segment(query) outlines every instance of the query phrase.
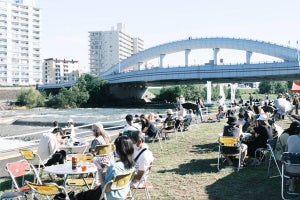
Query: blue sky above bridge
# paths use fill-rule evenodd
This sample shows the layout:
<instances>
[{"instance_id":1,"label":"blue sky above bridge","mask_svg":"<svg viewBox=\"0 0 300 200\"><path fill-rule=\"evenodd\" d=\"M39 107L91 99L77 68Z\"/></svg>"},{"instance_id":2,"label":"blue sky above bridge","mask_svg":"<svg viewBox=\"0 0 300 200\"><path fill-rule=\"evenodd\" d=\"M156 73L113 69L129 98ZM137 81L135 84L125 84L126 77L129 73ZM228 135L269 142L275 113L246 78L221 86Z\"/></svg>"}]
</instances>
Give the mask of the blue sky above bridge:
<instances>
[{"instance_id":1,"label":"blue sky above bridge","mask_svg":"<svg viewBox=\"0 0 300 200\"><path fill-rule=\"evenodd\" d=\"M267 1L255 0L249 1L231 0L225 1L213 0L209 1L203 0L176 1L172 0L159 1L157 0L148 1L134 0L127 1L115 0L108 1L90 0L86 1L62 0L37 0L37 6L42 8L42 58L55 57L60 58L75 59L80 61L82 66L88 67L88 31L107 30L112 26L119 22L126 23L126 32L133 36L139 36L144 40L145 48L147 48L161 44L190 37L235 37L255 39L274 42L274 43L296 47L296 41L300 39L300 12L299 14L300 1L296 0L286 1L279 0ZM213 58L211 50L199 50L190 52L190 64L204 63ZM223 58L225 63L233 63L242 62L245 56L243 52L237 52L233 50L220 51L219 58ZM166 57L164 63L172 65L174 61L179 65L184 63L184 52L172 55ZM265 56L253 55L253 60L266 60ZM157 65L158 60L153 60L153 65Z\"/></svg>"}]
</instances>

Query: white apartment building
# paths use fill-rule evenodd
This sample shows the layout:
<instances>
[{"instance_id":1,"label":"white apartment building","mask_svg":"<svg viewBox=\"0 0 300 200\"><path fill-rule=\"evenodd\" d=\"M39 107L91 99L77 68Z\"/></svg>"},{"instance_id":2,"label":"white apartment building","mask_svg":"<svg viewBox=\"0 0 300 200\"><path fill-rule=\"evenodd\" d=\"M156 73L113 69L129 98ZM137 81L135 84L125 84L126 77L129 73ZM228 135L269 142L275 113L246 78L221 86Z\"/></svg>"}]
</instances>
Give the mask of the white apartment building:
<instances>
[{"instance_id":1,"label":"white apartment building","mask_svg":"<svg viewBox=\"0 0 300 200\"><path fill-rule=\"evenodd\" d=\"M46 84L56 84L65 83L76 82L80 75L80 68L79 63L78 61L62 59L57 59L49 58L44 60L42 69L43 79L43 83Z\"/></svg>"},{"instance_id":2,"label":"white apartment building","mask_svg":"<svg viewBox=\"0 0 300 200\"><path fill-rule=\"evenodd\" d=\"M0 86L21 85L33 85L42 83L42 73L40 55L40 9L35 7L35 0L10 0L4 1L0 0Z\"/></svg>"},{"instance_id":3,"label":"white apartment building","mask_svg":"<svg viewBox=\"0 0 300 200\"><path fill-rule=\"evenodd\" d=\"M114 65L136 53L143 50L143 40L136 37L132 37L125 32L125 25L121 23L118 23L116 28L112 27L111 31L93 31L89 32L89 44L90 48L89 52L90 58L90 73L97 76L101 74L107 70Z\"/></svg>"}]
</instances>

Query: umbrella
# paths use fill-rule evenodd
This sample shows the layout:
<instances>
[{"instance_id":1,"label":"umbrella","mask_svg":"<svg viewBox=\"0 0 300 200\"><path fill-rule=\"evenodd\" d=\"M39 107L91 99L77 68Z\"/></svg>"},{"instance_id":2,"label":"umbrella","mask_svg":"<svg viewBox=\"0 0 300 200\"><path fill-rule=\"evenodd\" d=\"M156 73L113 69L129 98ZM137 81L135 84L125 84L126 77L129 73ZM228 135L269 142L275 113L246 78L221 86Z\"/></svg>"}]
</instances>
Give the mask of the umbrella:
<instances>
[{"instance_id":1,"label":"umbrella","mask_svg":"<svg viewBox=\"0 0 300 200\"><path fill-rule=\"evenodd\" d=\"M282 114L291 110L292 108L292 106L290 102L283 98L278 98L280 99L276 99L274 102L274 104L278 110L279 113Z\"/></svg>"},{"instance_id":2,"label":"umbrella","mask_svg":"<svg viewBox=\"0 0 300 200\"><path fill-rule=\"evenodd\" d=\"M181 104L183 108L187 109L187 110L191 109L194 110L198 110L198 105L194 103L190 102L186 102L186 103Z\"/></svg>"}]
</instances>

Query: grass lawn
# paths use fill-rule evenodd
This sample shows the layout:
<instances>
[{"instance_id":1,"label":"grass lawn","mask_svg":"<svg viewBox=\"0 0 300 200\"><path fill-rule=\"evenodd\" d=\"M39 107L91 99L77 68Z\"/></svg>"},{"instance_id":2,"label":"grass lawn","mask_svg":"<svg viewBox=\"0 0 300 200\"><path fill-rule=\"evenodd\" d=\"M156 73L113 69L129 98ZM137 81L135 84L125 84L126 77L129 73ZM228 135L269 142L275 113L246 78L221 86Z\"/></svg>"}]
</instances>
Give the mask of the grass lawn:
<instances>
[{"instance_id":1,"label":"grass lawn","mask_svg":"<svg viewBox=\"0 0 300 200\"><path fill-rule=\"evenodd\" d=\"M280 177L272 178L267 178L267 165L263 164L255 167L246 167L238 172L231 168L225 168L218 172L217 168L218 142L217 144L218 135L223 129L226 119L222 119L221 123L210 123L196 124L187 131L185 131L183 138L178 132L178 139L172 138L162 143L164 150L160 150L158 142L153 144L149 143L155 158L154 165L149 179L152 183L154 187L151 191L151 199L193 199L197 200L206 199L217 200L264 199L270 199L274 200L281 199L280 192L280 187L281 181ZM10 181L5 178L1 178L0 185L1 192L10 190ZM278 122L284 129L289 125L290 121L287 120ZM145 199L144 194L140 191L136 199ZM67 189L70 190L80 191L82 188L74 188ZM272 172L275 175L275 166Z\"/></svg>"}]
</instances>

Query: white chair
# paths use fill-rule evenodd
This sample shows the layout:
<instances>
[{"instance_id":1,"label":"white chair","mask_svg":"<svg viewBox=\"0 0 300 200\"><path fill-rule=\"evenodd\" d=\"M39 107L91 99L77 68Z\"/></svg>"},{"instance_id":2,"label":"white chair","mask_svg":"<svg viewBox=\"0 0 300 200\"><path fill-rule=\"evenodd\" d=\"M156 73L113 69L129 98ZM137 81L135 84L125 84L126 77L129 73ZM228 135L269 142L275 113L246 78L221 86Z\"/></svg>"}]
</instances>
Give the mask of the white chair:
<instances>
[{"instance_id":1,"label":"white chair","mask_svg":"<svg viewBox=\"0 0 300 200\"><path fill-rule=\"evenodd\" d=\"M134 199L135 196L138 190L144 190L146 199L149 200L151 198L150 193L150 188L153 188L153 186L151 182L149 181L147 181L147 179L151 171L152 165L144 172L144 173L137 185L134 187L133 185L131 186L133 191L132 194L132 198L130 199Z\"/></svg>"}]
</instances>

